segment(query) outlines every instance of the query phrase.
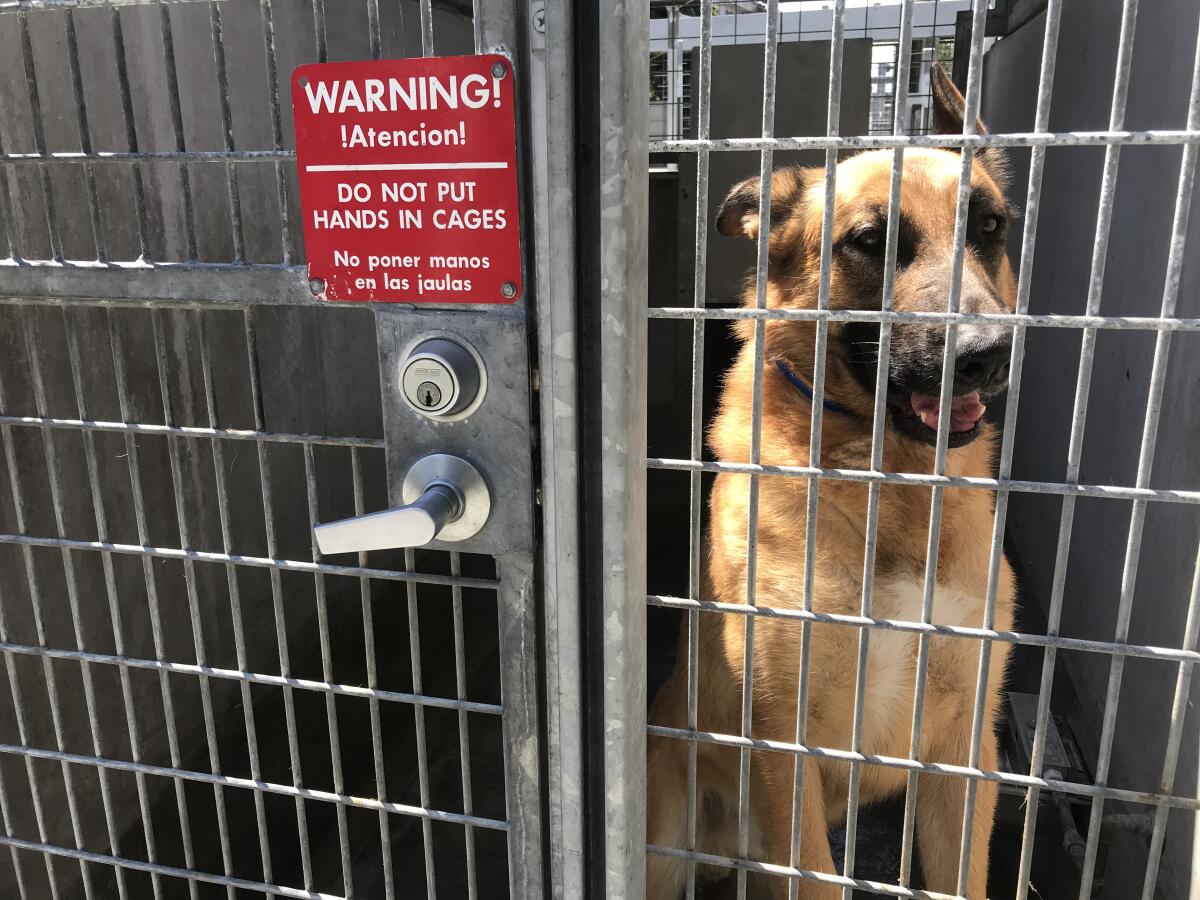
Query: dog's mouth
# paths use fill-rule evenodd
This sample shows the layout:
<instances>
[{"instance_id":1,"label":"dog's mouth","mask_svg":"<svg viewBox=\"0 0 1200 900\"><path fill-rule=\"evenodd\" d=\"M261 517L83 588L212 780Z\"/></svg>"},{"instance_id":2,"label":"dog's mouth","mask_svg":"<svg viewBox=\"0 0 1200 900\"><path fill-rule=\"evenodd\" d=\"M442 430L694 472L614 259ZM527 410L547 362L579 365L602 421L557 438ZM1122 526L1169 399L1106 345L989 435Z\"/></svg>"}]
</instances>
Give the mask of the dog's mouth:
<instances>
[{"instance_id":1,"label":"dog's mouth","mask_svg":"<svg viewBox=\"0 0 1200 900\"><path fill-rule=\"evenodd\" d=\"M892 389L889 393L888 404L895 426L904 434L929 445L936 445L938 426L943 413L939 397L914 391ZM949 421L948 448L955 448L964 446L974 440L982 430L983 417L986 407L978 390L962 395L953 397L948 411Z\"/></svg>"}]
</instances>

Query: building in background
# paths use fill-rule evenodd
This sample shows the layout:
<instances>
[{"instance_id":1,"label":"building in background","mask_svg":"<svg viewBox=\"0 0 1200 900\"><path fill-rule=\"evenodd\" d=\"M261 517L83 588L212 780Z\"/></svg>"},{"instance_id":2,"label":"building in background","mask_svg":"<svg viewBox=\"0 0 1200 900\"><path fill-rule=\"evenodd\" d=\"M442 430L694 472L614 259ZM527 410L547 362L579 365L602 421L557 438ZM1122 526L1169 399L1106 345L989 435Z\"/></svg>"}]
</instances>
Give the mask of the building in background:
<instances>
[{"instance_id":1,"label":"building in background","mask_svg":"<svg viewBox=\"0 0 1200 900\"><path fill-rule=\"evenodd\" d=\"M691 135L693 52L700 45L702 3L692 0L651 0L650 67L650 139L682 138ZM901 0L846 0L844 38L872 40L870 132L875 133L891 132L893 118L894 72L897 61ZM914 7L913 42L910 66L908 111L905 117L908 133L925 133L929 128L930 68L936 59L948 67L953 55L955 24L959 13L970 11L970 0L918 0ZM712 3L712 45L763 44L767 23L766 2L741 0ZM830 0L803 0L779 3L779 42L815 41L830 42L834 3ZM713 78L734 76L714 69Z\"/></svg>"}]
</instances>

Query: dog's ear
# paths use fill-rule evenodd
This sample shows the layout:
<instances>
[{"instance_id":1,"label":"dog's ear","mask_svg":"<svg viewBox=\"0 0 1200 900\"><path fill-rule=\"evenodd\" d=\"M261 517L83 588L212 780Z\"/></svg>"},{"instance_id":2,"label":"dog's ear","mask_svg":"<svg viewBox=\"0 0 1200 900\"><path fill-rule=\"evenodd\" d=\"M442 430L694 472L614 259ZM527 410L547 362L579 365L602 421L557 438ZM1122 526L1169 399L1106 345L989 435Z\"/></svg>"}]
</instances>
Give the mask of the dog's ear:
<instances>
[{"instance_id":1,"label":"dog's ear","mask_svg":"<svg viewBox=\"0 0 1200 900\"><path fill-rule=\"evenodd\" d=\"M932 91L932 108L931 131L935 134L950 134L961 135L963 130L965 107L965 99L946 71L938 61L931 66L930 76ZM977 117L974 130L980 134L986 133L986 127Z\"/></svg>"},{"instance_id":2,"label":"dog's ear","mask_svg":"<svg viewBox=\"0 0 1200 900\"><path fill-rule=\"evenodd\" d=\"M737 184L732 188L719 209L716 220L717 231L725 236L757 239L760 221L761 181L759 177L752 177ZM771 190L770 228L773 233L787 221L807 182L806 170L796 167L780 168L772 173Z\"/></svg>"},{"instance_id":3,"label":"dog's ear","mask_svg":"<svg viewBox=\"0 0 1200 900\"><path fill-rule=\"evenodd\" d=\"M931 130L934 134L962 135L965 109L965 99L939 62L935 62L931 68L932 103ZM976 158L980 161L1003 190L1008 187L1009 177L1008 158L1001 147L988 147L977 154ZM987 129L981 119L975 118L975 134L987 134Z\"/></svg>"}]
</instances>

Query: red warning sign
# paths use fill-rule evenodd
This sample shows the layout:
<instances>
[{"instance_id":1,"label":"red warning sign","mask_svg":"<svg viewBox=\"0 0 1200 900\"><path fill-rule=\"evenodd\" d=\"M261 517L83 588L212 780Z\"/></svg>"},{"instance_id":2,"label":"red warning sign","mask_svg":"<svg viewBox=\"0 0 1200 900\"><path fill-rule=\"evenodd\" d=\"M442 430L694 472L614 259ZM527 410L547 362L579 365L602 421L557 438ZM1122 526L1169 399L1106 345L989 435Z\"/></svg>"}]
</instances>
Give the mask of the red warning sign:
<instances>
[{"instance_id":1,"label":"red warning sign","mask_svg":"<svg viewBox=\"0 0 1200 900\"><path fill-rule=\"evenodd\" d=\"M522 292L517 176L514 91L511 64L505 56L487 55L300 65L292 75L292 91L299 179L309 277L324 299L336 301L379 301L421 303L512 303Z\"/></svg>"}]
</instances>

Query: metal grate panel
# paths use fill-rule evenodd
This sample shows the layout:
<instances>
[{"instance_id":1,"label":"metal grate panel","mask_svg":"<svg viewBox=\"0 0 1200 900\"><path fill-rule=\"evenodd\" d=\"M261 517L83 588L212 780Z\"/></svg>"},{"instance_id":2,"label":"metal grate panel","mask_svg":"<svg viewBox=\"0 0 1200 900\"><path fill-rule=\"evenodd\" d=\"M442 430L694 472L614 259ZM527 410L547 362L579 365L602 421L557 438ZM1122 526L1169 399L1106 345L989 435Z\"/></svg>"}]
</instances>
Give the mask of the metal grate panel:
<instances>
[{"instance_id":1,"label":"metal grate panel","mask_svg":"<svg viewBox=\"0 0 1200 900\"><path fill-rule=\"evenodd\" d=\"M483 831L489 867L504 859L507 816L493 785L475 800L471 778L503 767L496 662L499 583L493 561L454 553L361 554L355 564L327 562L311 549L308 526L322 517L385 507L382 442L377 438L271 432L265 391L279 391L280 370L262 361L253 310L167 310L75 304L3 307L4 333L11 338L0 373L1 439L10 501L3 502L1 643L10 687L0 752L7 843L19 896L63 895L107 896L114 883L120 896L174 895L170 882L206 883L287 896L396 895L396 871L424 871L430 891L462 882L475 892L477 834ZM453 647L453 665L424 668L442 643ZM115 400L110 423L91 418ZM241 354L230 353L230 336L241 337Z\"/></svg>"}]
</instances>

